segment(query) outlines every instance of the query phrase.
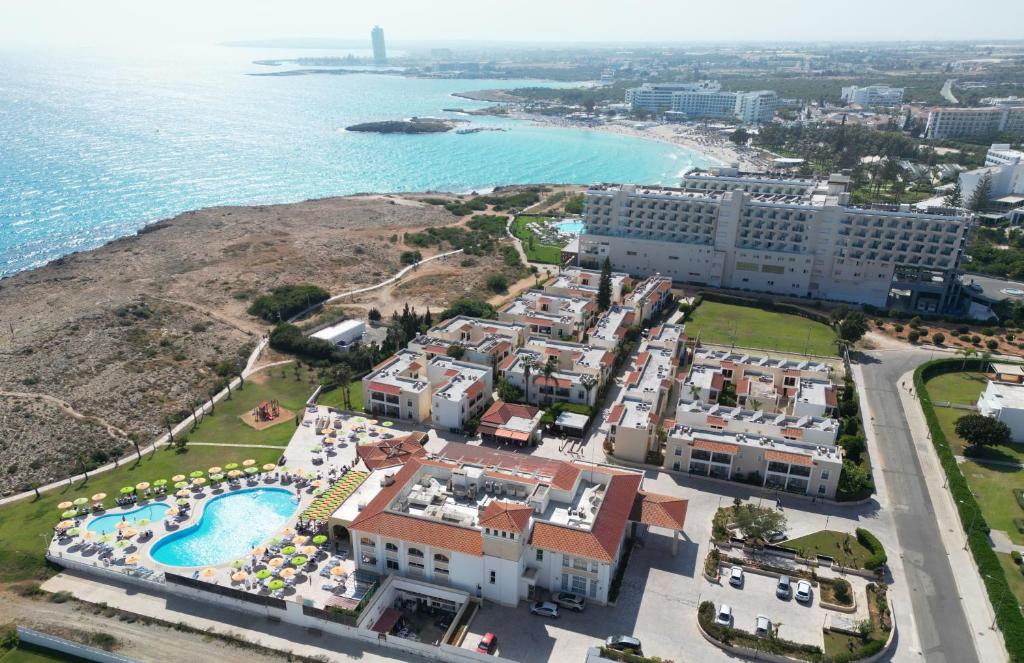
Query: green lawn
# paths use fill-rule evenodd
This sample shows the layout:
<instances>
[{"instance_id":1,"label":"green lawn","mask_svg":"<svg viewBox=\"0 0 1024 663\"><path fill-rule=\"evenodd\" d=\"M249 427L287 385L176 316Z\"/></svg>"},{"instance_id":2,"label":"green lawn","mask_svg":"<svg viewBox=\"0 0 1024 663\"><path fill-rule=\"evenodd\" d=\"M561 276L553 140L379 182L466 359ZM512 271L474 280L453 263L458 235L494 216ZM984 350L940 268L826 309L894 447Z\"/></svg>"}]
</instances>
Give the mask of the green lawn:
<instances>
[{"instance_id":1,"label":"green lawn","mask_svg":"<svg viewBox=\"0 0 1024 663\"><path fill-rule=\"evenodd\" d=\"M322 393L318 398L317 403L320 405L342 409L344 408L343 395L341 388L336 388ZM361 381L351 382L348 389L351 407L353 411L363 411L363 393Z\"/></svg>"},{"instance_id":2,"label":"green lawn","mask_svg":"<svg viewBox=\"0 0 1024 663\"><path fill-rule=\"evenodd\" d=\"M1024 574L1022 574L1022 567L1014 563L1010 555L1005 553L996 553L1007 579L1011 591L1016 597L1018 601L1024 604Z\"/></svg>"},{"instance_id":3,"label":"green lawn","mask_svg":"<svg viewBox=\"0 0 1024 663\"><path fill-rule=\"evenodd\" d=\"M966 405L975 405L981 392L986 388L987 379L983 372L961 372L949 373L935 377L928 381L928 392L932 401L949 402Z\"/></svg>"},{"instance_id":4,"label":"green lawn","mask_svg":"<svg viewBox=\"0 0 1024 663\"><path fill-rule=\"evenodd\" d=\"M559 264L561 260L561 247L556 244L542 244L530 229L529 225L534 222L541 222L545 217L533 216L520 216L513 222L512 229L513 234L522 241L523 247L530 261L549 264ZM534 237L532 246L530 242L530 237Z\"/></svg>"},{"instance_id":5,"label":"green lawn","mask_svg":"<svg viewBox=\"0 0 1024 663\"><path fill-rule=\"evenodd\" d=\"M835 334L829 326L800 316L766 311L757 308L705 301L691 315L686 325L688 337L693 338L699 336L702 343L720 344L804 354L831 356L836 355Z\"/></svg>"},{"instance_id":6,"label":"green lawn","mask_svg":"<svg viewBox=\"0 0 1024 663\"><path fill-rule=\"evenodd\" d=\"M260 465L277 461L281 452L277 449L190 446L182 453L166 448L145 454L140 462L130 461L116 469L90 477L87 481L78 480L72 487L65 487L43 494L39 500L25 499L0 508L0 583L46 577L47 569L43 556L45 549L44 536L49 537L53 527L60 519L57 504L64 501L101 492L108 493L107 505L114 505L113 499L121 487L162 478L170 479L174 475L226 464L252 458Z\"/></svg>"},{"instance_id":7,"label":"green lawn","mask_svg":"<svg viewBox=\"0 0 1024 663\"><path fill-rule=\"evenodd\" d=\"M871 555L871 551L857 540L856 536L846 533L828 530L823 530L812 534L786 541L780 545L797 550L805 557L812 557L817 554L826 555L835 559L843 565L853 568L863 568L864 563Z\"/></svg>"},{"instance_id":8,"label":"green lawn","mask_svg":"<svg viewBox=\"0 0 1024 663\"><path fill-rule=\"evenodd\" d=\"M79 658L56 652L44 652L40 650L22 645L14 649L7 651L5 655L0 656L0 663L51 663L55 662L62 663L86 663L86 659Z\"/></svg>"},{"instance_id":9,"label":"green lawn","mask_svg":"<svg viewBox=\"0 0 1024 663\"><path fill-rule=\"evenodd\" d=\"M941 427L956 455L963 455L964 448L967 446L964 440L955 433L955 423L957 419L972 412L965 410L935 406L934 411ZM1016 443L1012 444L983 448L977 458L995 460L1024 462L1024 444ZM933 394L929 384L929 395Z\"/></svg>"},{"instance_id":10,"label":"green lawn","mask_svg":"<svg viewBox=\"0 0 1024 663\"><path fill-rule=\"evenodd\" d=\"M1007 467L990 464L986 465L966 460L958 466L969 484L988 523L991 528L1006 531L1012 541L1017 544L1024 544L1024 535L1019 533L1013 521L1016 518L1024 518L1024 510L1019 506L1013 493L1013 489L1024 489L1024 470L1017 470Z\"/></svg>"},{"instance_id":11,"label":"green lawn","mask_svg":"<svg viewBox=\"0 0 1024 663\"><path fill-rule=\"evenodd\" d=\"M300 369L299 379L296 380L293 364L269 368L249 377L242 391L235 391L231 399L217 404L213 415L206 415L194 431L189 432L190 441L224 444L267 445L286 446L295 430L294 418L288 416L277 425L258 431L242 421L240 415L248 412L262 402L277 399L282 407L297 415L303 410L306 401L315 389L316 376L307 366Z\"/></svg>"}]
</instances>

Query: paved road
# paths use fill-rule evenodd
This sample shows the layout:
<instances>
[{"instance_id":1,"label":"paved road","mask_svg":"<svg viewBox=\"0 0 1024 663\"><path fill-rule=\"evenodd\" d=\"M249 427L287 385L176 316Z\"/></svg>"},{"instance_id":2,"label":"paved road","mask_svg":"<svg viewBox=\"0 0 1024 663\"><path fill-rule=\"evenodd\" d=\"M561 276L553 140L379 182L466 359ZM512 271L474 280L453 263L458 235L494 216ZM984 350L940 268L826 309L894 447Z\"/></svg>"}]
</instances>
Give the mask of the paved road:
<instances>
[{"instance_id":1,"label":"paved road","mask_svg":"<svg viewBox=\"0 0 1024 663\"><path fill-rule=\"evenodd\" d=\"M905 573L923 657L927 662L970 663L979 661L951 567L945 551L934 509L928 495L923 472L916 453L897 390L900 376L928 359L928 354L914 351L887 351L871 353L861 362L866 391L863 396L872 410L884 469L876 474L876 480L883 479L888 487L898 539L904 556Z\"/></svg>"},{"instance_id":2,"label":"paved road","mask_svg":"<svg viewBox=\"0 0 1024 663\"><path fill-rule=\"evenodd\" d=\"M944 83L939 93L948 101L954 104L960 103L952 91L952 87L955 82L955 79L947 79Z\"/></svg>"}]
</instances>

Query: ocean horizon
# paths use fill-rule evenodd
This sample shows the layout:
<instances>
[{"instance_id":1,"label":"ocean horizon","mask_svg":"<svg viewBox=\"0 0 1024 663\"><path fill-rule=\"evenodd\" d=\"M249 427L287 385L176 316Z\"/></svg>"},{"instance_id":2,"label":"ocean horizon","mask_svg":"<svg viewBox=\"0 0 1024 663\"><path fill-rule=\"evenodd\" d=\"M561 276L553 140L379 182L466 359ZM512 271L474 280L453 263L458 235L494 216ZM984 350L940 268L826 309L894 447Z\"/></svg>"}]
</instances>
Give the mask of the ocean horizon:
<instances>
[{"instance_id":1,"label":"ocean horizon","mask_svg":"<svg viewBox=\"0 0 1024 663\"><path fill-rule=\"evenodd\" d=\"M253 64L255 60L334 55L338 52L215 46L142 53L0 51L0 218L0 277L36 267L69 253L92 249L158 221L190 210L221 205L276 204L348 194L430 191L466 192L513 184L619 182L674 184L686 169L711 163L701 153L662 142L581 129L544 127L509 118L453 115L442 108L477 109L489 105L451 95L472 90L559 84L546 81L474 79L422 79L370 73L336 75L252 76L288 68ZM385 135L344 131L350 124L414 116L445 116L470 120L467 125L499 129L468 134Z\"/></svg>"}]
</instances>

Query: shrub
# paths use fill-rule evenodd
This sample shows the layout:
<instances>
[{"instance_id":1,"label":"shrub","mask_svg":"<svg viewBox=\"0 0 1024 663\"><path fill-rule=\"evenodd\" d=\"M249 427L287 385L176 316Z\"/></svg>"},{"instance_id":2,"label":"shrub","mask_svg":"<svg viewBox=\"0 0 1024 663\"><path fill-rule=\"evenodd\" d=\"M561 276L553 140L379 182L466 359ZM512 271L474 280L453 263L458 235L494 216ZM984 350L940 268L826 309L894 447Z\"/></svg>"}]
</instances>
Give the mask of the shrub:
<instances>
[{"instance_id":1,"label":"shrub","mask_svg":"<svg viewBox=\"0 0 1024 663\"><path fill-rule=\"evenodd\" d=\"M894 330L898 333L902 333L904 330L904 326L901 324L895 324L894 326Z\"/></svg>"},{"instance_id":2,"label":"shrub","mask_svg":"<svg viewBox=\"0 0 1024 663\"><path fill-rule=\"evenodd\" d=\"M937 332L932 335L932 342L936 345L940 346L944 344L945 339L945 335L939 332Z\"/></svg>"},{"instance_id":3,"label":"shrub","mask_svg":"<svg viewBox=\"0 0 1024 663\"><path fill-rule=\"evenodd\" d=\"M921 336L920 332L915 329L909 332L907 336L909 342L913 343L917 343Z\"/></svg>"},{"instance_id":4,"label":"shrub","mask_svg":"<svg viewBox=\"0 0 1024 663\"><path fill-rule=\"evenodd\" d=\"M378 308L374 307L369 310L368 315L368 320L375 322L379 322L382 318L382 314Z\"/></svg>"},{"instance_id":5,"label":"shrub","mask_svg":"<svg viewBox=\"0 0 1024 663\"><path fill-rule=\"evenodd\" d=\"M962 334L958 337L961 342L967 343L971 342L971 337L966 334Z\"/></svg>"},{"instance_id":6,"label":"shrub","mask_svg":"<svg viewBox=\"0 0 1024 663\"><path fill-rule=\"evenodd\" d=\"M853 463L859 464L866 449L866 442L864 437L859 435L844 435L840 437L839 444L845 452L845 456Z\"/></svg>"},{"instance_id":7,"label":"shrub","mask_svg":"<svg viewBox=\"0 0 1024 663\"><path fill-rule=\"evenodd\" d=\"M835 598L836 598L840 605L848 605L851 603L852 593L852 589L850 584L847 580L840 578L835 578L831 583Z\"/></svg>"},{"instance_id":8,"label":"shrub","mask_svg":"<svg viewBox=\"0 0 1024 663\"><path fill-rule=\"evenodd\" d=\"M420 262L422 259L422 254L416 250L405 251L400 254L400 262L404 265L411 265Z\"/></svg>"},{"instance_id":9,"label":"shrub","mask_svg":"<svg viewBox=\"0 0 1024 663\"><path fill-rule=\"evenodd\" d=\"M1024 560L1024 559L1019 551L1013 550L1011 553L1011 557L1014 563L1020 566Z\"/></svg>"},{"instance_id":10,"label":"shrub","mask_svg":"<svg viewBox=\"0 0 1024 663\"><path fill-rule=\"evenodd\" d=\"M500 274L493 274L488 277L486 284L488 288L495 293L502 293L507 292L508 286L508 282L504 275Z\"/></svg>"},{"instance_id":11,"label":"shrub","mask_svg":"<svg viewBox=\"0 0 1024 663\"><path fill-rule=\"evenodd\" d=\"M956 329L957 334L968 334L970 330L969 331L969 327L963 325L959 325Z\"/></svg>"},{"instance_id":12,"label":"shrub","mask_svg":"<svg viewBox=\"0 0 1024 663\"><path fill-rule=\"evenodd\" d=\"M980 330L982 335L987 336L991 336L995 333L993 329L989 327L986 327Z\"/></svg>"},{"instance_id":13,"label":"shrub","mask_svg":"<svg viewBox=\"0 0 1024 663\"><path fill-rule=\"evenodd\" d=\"M979 344L981 341L981 337L975 334L976 335L971 335L970 339L971 343L975 344Z\"/></svg>"},{"instance_id":14,"label":"shrub","mask_svg":"<svg viewBox=\"0 0 1024 663\"><path fill-rule=\"evenodd\" d=\"M993 339L989 339L985 344L988 350L995 351L998 347L998 341Z\"/></svg>"},{"instance_id":15,"label":"shrub","mask_svg":"<svg viewBox=\"0 0 1024 663\"><path fill-rule=\"evenodd\" d=\"M308 284L299 284L281 286L273 289L270 294L257 297L247 310L249 314L270 322L287 320L306 309L322 302L329 298L329 292L319 287Z\"/></svg>"},{"instance_id":16,"label":"shrub","mask_svg":"<svg viewBox=\"0 0 1024 663\"><path fill-rule=\"evenodd\" d=\"M469 298L460 298L441 313L438 319L443 320L462 315L470 317L476 317L490 319L497 319L497 314L494 307L482 300Z\"/></svg>"},{"instance_id":17,"label":"shrub","mask_svg":"<svg viewBox=\"0 0 1024 663\"><path fill-rule=\"evenodd\" d=\"M857 528L855 532L857 540L863 545L870 550L872 554L864 563L864 567L869 570L876 570L881 568L887 563L887 556L884 547L878 539L869 531L863 528Z\"/></svg>"}]
</instances>

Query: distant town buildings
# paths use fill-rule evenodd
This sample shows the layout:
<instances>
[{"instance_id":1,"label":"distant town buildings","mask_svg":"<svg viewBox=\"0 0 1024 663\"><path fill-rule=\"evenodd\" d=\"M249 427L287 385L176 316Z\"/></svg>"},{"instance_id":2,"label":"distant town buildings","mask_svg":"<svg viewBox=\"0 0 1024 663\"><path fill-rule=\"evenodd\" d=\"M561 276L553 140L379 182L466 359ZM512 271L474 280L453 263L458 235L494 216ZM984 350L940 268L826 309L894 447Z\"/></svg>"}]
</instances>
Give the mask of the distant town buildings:
<instances>
[{"instance_id":1,"label":"distant town buildings","mask_svg":"<svg viewBox=\"0 0 1024 663\"><path fill-rule=\"evenodd\" d=\"M374 61L377 64L386 64L387 60L384 33L383 29L379 26L375 26L371 32L371 38Z\"/></svg>"},{"instance_id":2,"label":"distant town buildings","mask_svg":"<svg viewBox=\"0 0 1024 663\"><path fill-rule=\"evenodd\" d=\"M903 102L904 88L898 88L885 85L872 85L864 87L852 86L843 87L841 93L842 100L852 104L857 104L863 106L888 106L899 105Z\"/></svg>"},{"instance_id":3,"label":"distant town buildings","mask_svg":"<svg viewBox=\"0 0 1024 663\"><path fill-rule=\"evenodd\" d=\"M1024 105L1014 106L980 107L974 108L937 108L929 111L924 137L934 139L1009 136L1024 136Z\"/></svg>"},{"instance_id":4,"label":"distant town buildings","mask_svg":"<svg viewBox=\"0 0 1024 663\"><path fill-rule=\"evenodd\" d=\"M585 233L580 236L580 264L597 265L609 258L613 268L638 276L660 275L673 281L718 287L886 306L892 294L901 298L898 304L919 311L943 311L955 304L957 275L969 221L962 210L939 208L913 212L909 205L856 206L849 203L849 177L835 174L827 180L771 177L740 172L733 167L684 175L681 188L595 185L585 193Z\"/></svg>"},{"instance_id":5,"label":"distant town buildings","mask_svg":"<svg viewBox=\"0 0 1024 663\"><path fill-rule=\"evenodd\" d=\"M1009 144L993 144L987 153L984 167L964 172L959 175L959 182L965 201L969 199L981 181L987 176L991 184L990 197L991 211L999 215L1024 215L1024 160L1024 151L1013 150Z\"/></svg>"},{"instance_id":6,"label":"distant town buildings","mask_svg":"<svg viewBox=\"0 0 1024 663\"><path fill-rule=\"evenodd\" d=\"M624 101L633 109L654 112L666 112L676 117L690 118L724 118L737 120L744 124L759 124L771 122L778 104L778 98L775 92L766 90L749 92L724 92L717 81L701 81L692 83L646 83L639 87L627 89Z\"/></svg>"}]
</instances>

